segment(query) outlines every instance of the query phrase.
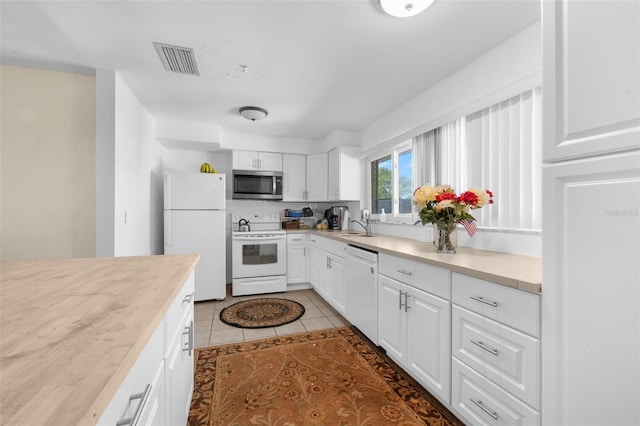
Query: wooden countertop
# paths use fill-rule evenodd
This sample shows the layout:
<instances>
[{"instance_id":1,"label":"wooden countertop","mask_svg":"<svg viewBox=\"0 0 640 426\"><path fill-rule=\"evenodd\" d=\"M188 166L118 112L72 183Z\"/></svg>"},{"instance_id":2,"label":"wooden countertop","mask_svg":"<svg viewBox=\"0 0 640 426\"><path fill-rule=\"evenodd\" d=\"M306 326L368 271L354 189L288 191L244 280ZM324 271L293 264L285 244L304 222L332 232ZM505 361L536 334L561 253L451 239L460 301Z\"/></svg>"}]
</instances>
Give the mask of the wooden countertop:
<instances>
[{"instance_id":1,"label":"wooden countertop","mask_svg":"<svg viewBox=\"0 0 640 426\"><path fill-rule=\"evenodd\" d=\"M2 425L56 425L95 424L105 409L198 261L199 255L156 256L5 262L1 264L0 340L1 420Z\"/></svg>"},{"instance_id":2,"label":"wooden countertop","mask_svg":"<svg viewBox=\"0 0 640 426\"><path fill-rule=\"evenodd\" d=\"M457 247L457 253L453 254L437 253L432 243L421 242L410 239L376 234L374 237L363 237L361 233L356 233L349 231L286 230L289 233L304 232L341 241L349 244L383 253L415 260L446 268L452 271L501 284L510 287L534 293L542 293L542 274L541 259L537 257L518 255L500 252L461 247Z\"/></svg>"}]
</instances>

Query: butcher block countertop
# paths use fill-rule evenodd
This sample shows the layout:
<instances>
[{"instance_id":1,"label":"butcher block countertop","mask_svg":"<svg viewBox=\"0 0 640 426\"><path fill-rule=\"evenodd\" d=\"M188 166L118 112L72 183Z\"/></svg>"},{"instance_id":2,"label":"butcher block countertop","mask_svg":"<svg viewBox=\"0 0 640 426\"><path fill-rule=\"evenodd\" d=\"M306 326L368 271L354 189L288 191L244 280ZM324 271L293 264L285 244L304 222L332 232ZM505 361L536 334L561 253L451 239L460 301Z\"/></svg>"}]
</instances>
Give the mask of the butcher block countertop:
<instances>
[{"instance_id":1,"label":"butcher block countertop","mask_svg":"<svg viewBox=\"0 0 640 426\"><path fill-rule=\"evenodd\" d=\"M101 258L8 262L1 263L0 342L0 376L1 384L0 423L4 425L89 425L97 422L149 339L160 324L166 312L197 263L199 255L186 255Z\"/></svg>"},{"instance_id":2,"label":"butcher block countertop","mask_svg":"<svg viewBox=\"0 0 640 426\"><path fill-rule=\"evenodd\" d=\"M535 257L462 247L458 247L455 254L436 253L433 243L421 242L405 238L381 235L376 235L372 237L363 237L362 233L350 231L327 231L305 230L294 231L288 230L287 233L306 232L311 234L334 239L356 246L396 256L419 261L446 268L452 271L532 293L541 293L542 289L541 273L541 258Z\"/></svg>"}]
</instances>

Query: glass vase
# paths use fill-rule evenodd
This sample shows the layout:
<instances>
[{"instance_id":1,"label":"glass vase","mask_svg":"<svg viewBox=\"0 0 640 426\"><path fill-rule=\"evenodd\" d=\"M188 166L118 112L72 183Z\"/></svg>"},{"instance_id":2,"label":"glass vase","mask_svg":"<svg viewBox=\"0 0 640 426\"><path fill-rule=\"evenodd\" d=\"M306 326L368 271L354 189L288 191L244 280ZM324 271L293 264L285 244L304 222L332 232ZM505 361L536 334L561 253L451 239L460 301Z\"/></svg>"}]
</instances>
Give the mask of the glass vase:
<instances>
[{"instance_id":1,"label":"glass vase","mask_svg":"<svg viewBox=\"0 0 640 426\"><path fill-rule=\"evenodd\" d=\"M434 224L434 243L436 252L447 253L456 253L457 243L457 226L456 222L451 224L440 225L438 224Z\"/></svg>"}]
</instances>

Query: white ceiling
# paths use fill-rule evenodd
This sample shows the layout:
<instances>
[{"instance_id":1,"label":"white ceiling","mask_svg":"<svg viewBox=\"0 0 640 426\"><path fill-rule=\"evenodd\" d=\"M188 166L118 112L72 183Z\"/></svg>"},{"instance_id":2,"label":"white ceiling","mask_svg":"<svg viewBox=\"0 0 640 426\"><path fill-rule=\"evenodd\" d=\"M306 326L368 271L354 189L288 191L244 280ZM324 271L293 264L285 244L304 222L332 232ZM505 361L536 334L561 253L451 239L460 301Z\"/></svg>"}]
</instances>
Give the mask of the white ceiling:
<instances>
[{"instance_id":1,"label":"white ceiling","mask_svg":"<svg viewBox=\"0 0 640 426\"><path fill-rule=\"evenodd\" d=\"M104 1L0 1L1 63L32 66L53 66L62 69L102 68L116 71L154 117L184 120L220 125L223 132L260 135L285 138L320 139L333 130L358 131L494 47L540 19L540 0L438 0L422 14L412 18L392 18L381 11L376 0ZM151 42L159 42L194 48L200 72L199 77L165 71ZM264 121L251 122L239 116L236 110L243 105L256 105L268 109L269 115ZM240 65L249 66L244 73Z\"/></svg>"}]
</instances>

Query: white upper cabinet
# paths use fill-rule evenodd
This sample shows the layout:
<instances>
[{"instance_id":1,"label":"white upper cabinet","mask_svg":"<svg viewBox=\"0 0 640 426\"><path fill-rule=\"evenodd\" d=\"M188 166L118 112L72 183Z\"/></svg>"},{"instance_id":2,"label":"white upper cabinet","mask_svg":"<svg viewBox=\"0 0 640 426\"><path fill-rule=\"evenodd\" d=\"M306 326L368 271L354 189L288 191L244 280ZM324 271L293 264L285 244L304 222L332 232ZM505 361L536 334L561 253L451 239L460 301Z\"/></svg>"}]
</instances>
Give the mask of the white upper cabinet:
<instances>
[{"instance_id":1,"label":"white upper cabinet","mask_svg":"<svg viewBox=\"0 0 640 426\"><path fill-rule=\"evenodd\" d=\"M258 152L254 151L241 151L233 150L233 170L253 170L276 171L283 171L283 159L281 153Z\"/></svg>"},{"instance_id":2,"label":"white upper cabinet","mask_svg":"<svg viewBox=\"0 0 640 426\"><path fill-rule=\"evenodd\" d=\"M360 148L351 146L340 146L330 151L328 161L328 201L351 201L360 199L360 161L357 156Z\"/></svg>"},{"instance_id":3,"label":"white upper cabinet","mask_svg":"<svg viewBox=\"0 0 640 426\"><path fill-rule=\"evenodd\" d=\"M594 1L561 0L542 2L543 12L543 88L544 92L543 119L544 138L543 157L544 162L553 162L572 158L616 152L639 147L640 140L640 1Z\"/></svg>"},{"instance_id":4,"label":"white upper cabinet","mask_svg":"<svg viewBox=\"0 0 640 426\"><path fill-rule=\"evenodd\" d=\"M283 168L283 201L306 201L307 197L306 178L306 155L290 154L283 154L282 158Z\"/></svg>"},{"instance_id":5,"label":"white upper cabinet","mask_svg":"<svg viewBox=\"0 0 640 426\"><path fill-rule=\"evenodd\" d=\"M327 190L328 156L325 152L320 154L315 154L307 155L307 168L306 172L307 192L307 201L327 201Z\"/></svg>"}]
</instances>

